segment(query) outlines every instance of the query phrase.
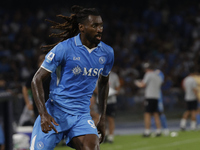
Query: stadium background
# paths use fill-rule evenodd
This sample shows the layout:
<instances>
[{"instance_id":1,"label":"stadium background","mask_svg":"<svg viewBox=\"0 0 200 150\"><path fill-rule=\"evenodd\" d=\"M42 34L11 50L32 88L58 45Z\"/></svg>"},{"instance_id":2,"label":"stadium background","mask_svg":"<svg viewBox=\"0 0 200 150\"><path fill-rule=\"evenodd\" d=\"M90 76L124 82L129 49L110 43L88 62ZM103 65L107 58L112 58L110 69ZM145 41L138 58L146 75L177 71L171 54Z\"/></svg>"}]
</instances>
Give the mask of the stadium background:
<instances>
[{"instance_id":1,"label":"stadium background","mask_svg":"<svg viewBox=\"0 0 200 150\"><path fill-rule=\"evenodd\" d=\"M32 1L19 0L17 1L11 0L1 2L0 8L0 76L1 84L0 91L11 91L14 98L12 101L13 105L13 119L17 124L23 109L24 101L22 96L21 87L25 82L28 77L37 67L36 61L41 51L39 47L44 44L54 43L58 39L49 38L50 28L50 24L44 21L44 19L58 20L56 14L70 15L70 7L75 4L87 7L97 7L101 13L104 23L103 41L114 48L115 54L115 63L113 69L119 75L121 83L121 90L118 96L118 108L116 122L131 122L143 120L143 95L144 91L135 87L133 83L134 79L141 79L144 74L141 67L142 63L149 61L153 62L159 68L165 73L165 81L162 88L164 96L164 103L166 115L168 120L173 119L180 119L185 108L183 98L184 94L181 87L182 80L188 73L188 69L194 65L197 69L200 62L200 3L196 0L142 0L138 1L134 0L130 1L108 1L104 0L98 1L71 1L63 0L49 1L45 0L41 1L38 0Z\"/></svg>"}]
</instances>

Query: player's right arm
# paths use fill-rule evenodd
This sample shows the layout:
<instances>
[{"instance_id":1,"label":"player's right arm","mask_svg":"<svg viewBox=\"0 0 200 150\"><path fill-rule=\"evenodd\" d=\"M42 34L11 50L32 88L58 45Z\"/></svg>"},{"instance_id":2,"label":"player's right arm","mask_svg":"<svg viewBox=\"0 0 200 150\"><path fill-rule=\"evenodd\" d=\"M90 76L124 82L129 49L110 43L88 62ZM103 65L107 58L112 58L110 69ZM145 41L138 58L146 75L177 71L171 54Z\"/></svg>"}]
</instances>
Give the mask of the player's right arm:
<instances>
[{"instance_id":1,"label":"player's right arm","mask_svg":"<svg viewBox=\"0 0 200 150\"><path fill-rule=\"evenodd\" d=\"M140 88L144 88L146 85L143 81L135 80L135 82L134 82L136 86Z\"/></svg>"},{"instance_id":2,"label":"player's right arm","mask_svg":"<svg viewBox=\"0 0 200 150\"><path fill-rule=\"evenodd\" d=\"M58 133L56 129L52 124L58 125L52 116L49 115L46 109L45 104L45 99L43 87L43 81L50 76L51 73L56 71L57 67L63 62L66 60L65 55L67 45L66 44L65 42L65 47L64 47L62 42L61 42L58 44L50 51L48 53L45 57L45 59L42 64L41 66L36 73L33 78L31 86L32 86L32 90L34 99L35 102L39 113L41 118L41 127L43 132L46 133L51 130L53 129L56 133Z\"/></svg>"},{"instance_id":3,"label":"player's right arm","mask_svg":"<svg viewBox=\"0 0 200 150\"><path fill-rule=\"evenodd\" d=\"M52 124L58 125L52 116L49 115L46 109L45 105L45 101L43 85L43 81L49 76L50 76L51 72L50 72L46 70L41 67L40 67L36 73L35 74L32 80L31 84L33 96L35 102L39 113L41 118L41 127L43 132L46 133L47 133L53 129L56 133L58 133L56 129ZM53 124L52 123L53 121Z\"/></svg>"},{"instance_id":4,"label":"player's right arm","mask_svg":"<svg viewBox=\"0 0 200 150\"><path fill-rule=\"evenodd\" d=\"M149 76L146 72L143 79L144 80L135 80L134 83L137 87L142 88L146 87L146 85L149 79Z\"/></svg>"}]
</instances>

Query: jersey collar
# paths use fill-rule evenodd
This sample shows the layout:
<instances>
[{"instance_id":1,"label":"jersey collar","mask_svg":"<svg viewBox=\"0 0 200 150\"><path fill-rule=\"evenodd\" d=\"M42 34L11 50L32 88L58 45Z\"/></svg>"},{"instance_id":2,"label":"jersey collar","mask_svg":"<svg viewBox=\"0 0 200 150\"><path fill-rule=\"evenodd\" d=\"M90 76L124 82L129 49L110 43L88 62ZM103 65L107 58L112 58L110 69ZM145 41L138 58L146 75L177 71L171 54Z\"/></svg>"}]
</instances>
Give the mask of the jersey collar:
<instances>
[{"instance_id":1,"label":"jersey collar","mask_svg":"<svg viewBox=\"0 0 200 150\"><path fill-rule=\"evenodd\" d=\"M75 45L78 46L83 46L83 45L80 38L80 32L78 35L74 37ZM101 41L97 46L97 47L101 47L102 46Z\"/></svg>"}]
</instances>

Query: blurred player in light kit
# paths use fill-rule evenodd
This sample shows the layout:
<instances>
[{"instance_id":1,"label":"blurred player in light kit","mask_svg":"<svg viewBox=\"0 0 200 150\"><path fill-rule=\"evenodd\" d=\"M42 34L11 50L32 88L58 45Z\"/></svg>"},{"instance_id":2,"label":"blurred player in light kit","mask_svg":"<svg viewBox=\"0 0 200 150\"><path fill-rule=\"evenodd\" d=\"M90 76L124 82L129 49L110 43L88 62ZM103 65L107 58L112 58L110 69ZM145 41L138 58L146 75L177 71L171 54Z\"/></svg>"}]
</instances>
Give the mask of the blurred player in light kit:
<instances>
[{"instance_id":1,"label":"blurred player in light kit","mask_svg":"<svg viewBox=\"0 0 200 150\"><path fill-rule=\"evenodd\" d=\"M182 118L180 122L180 126L181 130L185 130L186 129L186 125L188 117L190 116L191 120L190 125L191 130L197 129L196 128L196 116L198 101L197 102L198 96L197 83L194 78L195 74L195 72L194 68L190 68L190 72L188 76L184 78L183 83L183 88L185 92L185 97L184 97L186 104L187 107L185 112L183 114Z\"/></svg>"},{"instance_id":2,"label":"blurred player in light kit","mask_svg":"<svg viewBox=\"0 0 200 150\"><path fill-rule=\"evenodd\" d=\"M162 81L158 74L154 71L154 69L152 65L148 63L145 63L143 66L145 73L144 77L142 81L135 81L136 86L137 86L140 88L145 88L145 101L144 106L145 104L145 109L144 118L145 128L143 136L145 137L149 137L151 134L150 126L151 122L151 116L154 116L156 127L157 127L156 132L156 136L160 136L161 134L161 127L159 115L158 110L158 101L160 97L160 92Z\"/></svg>"}]
</instances>

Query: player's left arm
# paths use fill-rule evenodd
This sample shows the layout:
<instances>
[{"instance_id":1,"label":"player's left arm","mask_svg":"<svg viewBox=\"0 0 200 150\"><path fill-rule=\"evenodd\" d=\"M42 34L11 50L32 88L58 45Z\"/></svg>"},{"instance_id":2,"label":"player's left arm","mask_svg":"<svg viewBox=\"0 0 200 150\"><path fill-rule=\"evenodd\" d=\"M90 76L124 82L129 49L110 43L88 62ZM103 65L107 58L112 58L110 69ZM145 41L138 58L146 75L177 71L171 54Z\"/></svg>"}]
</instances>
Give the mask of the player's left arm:
<instances>
[{"instance_id":1,"label":"player's left arm","mask_svg":"<svg viewBox=\"0 0 200 150\"><path fill-rule=\"evenodd\" d=\"M109 74L108 76L104 76L100 75L98 82L98 94L99 106L100 118L99 122L97 126L99 133L100 135L101 133L100 143L102 143L105 137L105 127L106 111L107 101L109 89L108 79L109 81Z\"/></svg>"}]
</instances>

